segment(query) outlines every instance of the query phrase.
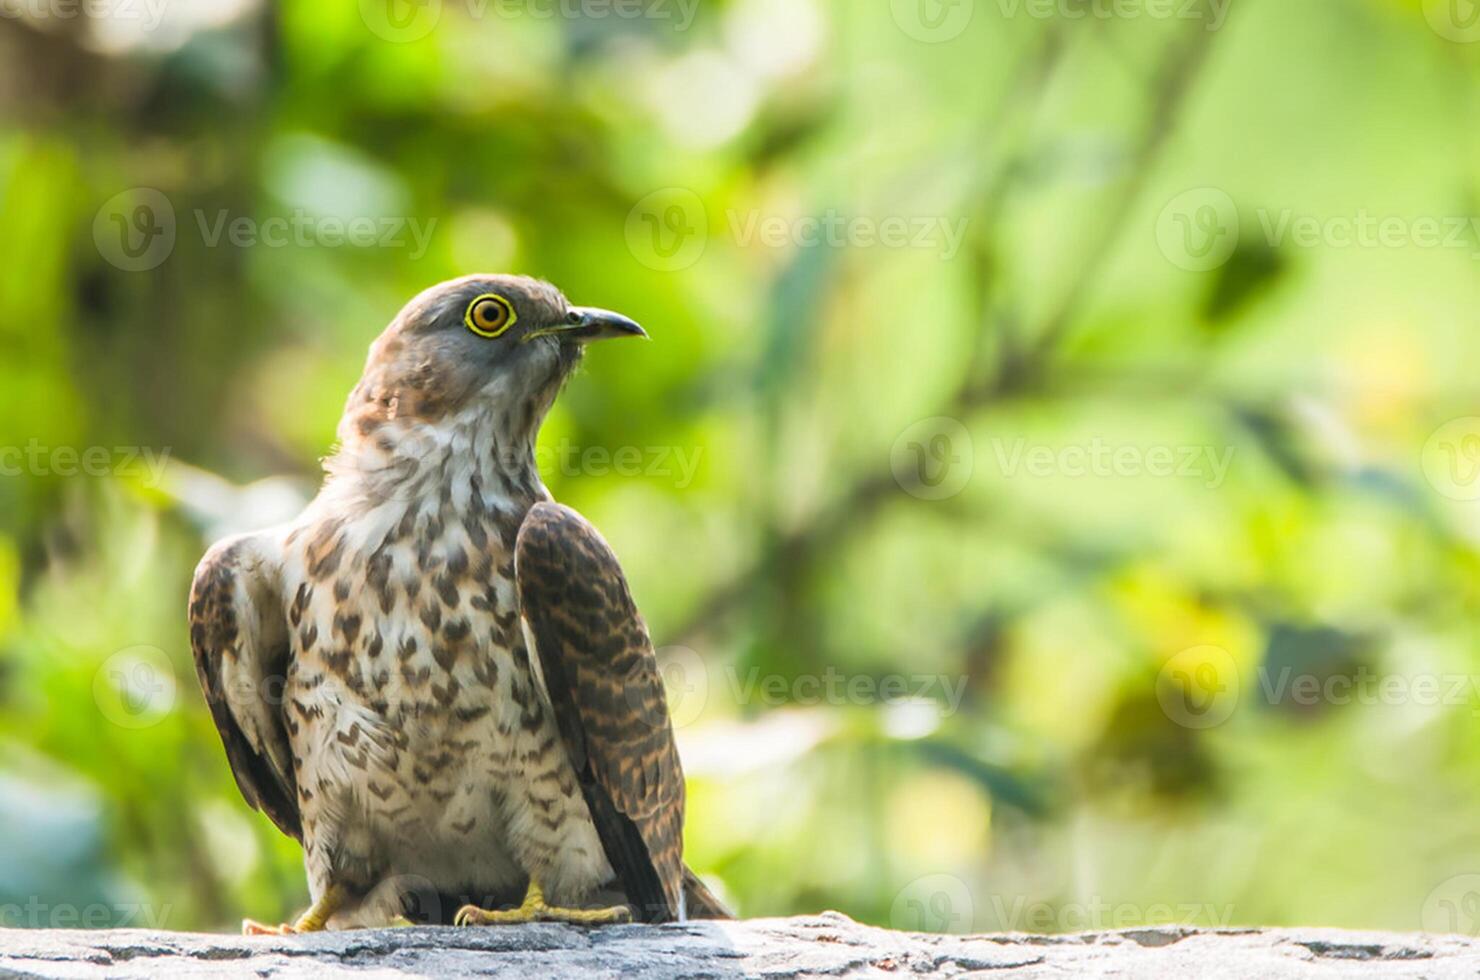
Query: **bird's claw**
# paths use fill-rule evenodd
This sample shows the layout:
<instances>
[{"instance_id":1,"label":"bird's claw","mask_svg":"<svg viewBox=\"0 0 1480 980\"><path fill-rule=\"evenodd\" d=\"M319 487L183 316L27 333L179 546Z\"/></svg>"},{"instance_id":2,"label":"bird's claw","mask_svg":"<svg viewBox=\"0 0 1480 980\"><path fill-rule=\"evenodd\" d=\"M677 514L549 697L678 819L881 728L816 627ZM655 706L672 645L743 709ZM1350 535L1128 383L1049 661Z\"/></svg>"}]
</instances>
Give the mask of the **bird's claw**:
<instances>
[{"instance_id":1,"label":"bird's claw","mask_svg":"<svg viewBox=\"0 0 1480 980\"><path fill-rule=\"evenodd\" d=\"M283 936L325 931L329 918L345 903L346 893L342 886L332 883L305 913L293 924L270 926L248 919L243 920L242 931L244 936L261 936L268 935Z\"/></svg>"},{"instance_id":2,"label":"bird's claw","mask_svg":"<svg viewBox=\"0 0 1480 980\"><path fill-rule=\"evenodd\" d=\"M454 924L458 926L499 925L523 924L537 922L555 922L586 926L631 923L632 917L630 909L626 905L597 909L572 909L550 906L541 901L532 902L527 901L519 908L502 911L486 910L474 905L464 905L455 915Z\"/></svg>"},{"instance_id":3,"label":"bird's claw","mask_svg":"<svg viewBox=\"0 0 1480 980\"><path fill-rule=\"evenodd\" d=\"M576 925L598 925L626 923L632 921L631 911L626 905L602 909L569 909L547 905L540 885L531 879L524 901L519 908L503 911L486 910L474 905L465 905L455 914L454 923L459 926L522 924L536 922L559 922Z\"/></svg>"}]
</instances>

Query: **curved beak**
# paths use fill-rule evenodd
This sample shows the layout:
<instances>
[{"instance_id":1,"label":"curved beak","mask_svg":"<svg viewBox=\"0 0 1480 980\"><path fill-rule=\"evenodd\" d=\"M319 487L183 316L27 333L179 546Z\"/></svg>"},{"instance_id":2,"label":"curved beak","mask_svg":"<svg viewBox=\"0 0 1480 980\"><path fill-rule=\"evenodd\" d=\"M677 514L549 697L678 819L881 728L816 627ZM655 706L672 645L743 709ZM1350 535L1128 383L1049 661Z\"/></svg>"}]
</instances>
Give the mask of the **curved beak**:
<instances>
[{"instance_id":1,"label":"curved beak","mask_svg":"<svg viewBox=\"0 0 1480 980\"><path fill-rule=\"evenodd\" d=\"M590 307L578 307L571 309L571 322L532 331L524 337L525 341L540 336L554 336L563 342L583 344L598 340L626 337L649 337L640 325L624 315L607 310Z\"/></svg>"}]
</instances>

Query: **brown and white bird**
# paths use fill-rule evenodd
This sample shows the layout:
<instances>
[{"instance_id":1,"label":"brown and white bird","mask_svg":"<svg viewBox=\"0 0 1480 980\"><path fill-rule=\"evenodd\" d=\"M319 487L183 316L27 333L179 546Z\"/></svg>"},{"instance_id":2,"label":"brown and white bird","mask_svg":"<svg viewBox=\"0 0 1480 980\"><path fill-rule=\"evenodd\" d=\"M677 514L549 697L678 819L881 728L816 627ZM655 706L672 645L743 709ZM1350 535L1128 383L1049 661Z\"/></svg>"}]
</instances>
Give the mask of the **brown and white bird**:
<instances>
[{"instance_id":1,"label":"brown and white bird","mask_svg":"<svg viewBox=\"0 0 1480 980\"><path fill-rule=\"evenodd\" d=\"M479 275L442 283L413 298L373 345L363 377L349 398L323 488L299 519L281 528L226 540L210 550L197 571L190 603L192 645L200 680L242 795L303 845L312 906L293 926L245 925L248 932L292 932L404 922L414 891L429 890L463 924L552 920L588 923L726 916L727 912L682 863L683 777L651 642L615 556L596 530L575 512L552 502L535 465L535 439L543 419L591 340L647 336L632 320L606 310L572 307L554 286L522 277ZM589 908L615 891L626 905Z\"/></svg>"}]
</instances>

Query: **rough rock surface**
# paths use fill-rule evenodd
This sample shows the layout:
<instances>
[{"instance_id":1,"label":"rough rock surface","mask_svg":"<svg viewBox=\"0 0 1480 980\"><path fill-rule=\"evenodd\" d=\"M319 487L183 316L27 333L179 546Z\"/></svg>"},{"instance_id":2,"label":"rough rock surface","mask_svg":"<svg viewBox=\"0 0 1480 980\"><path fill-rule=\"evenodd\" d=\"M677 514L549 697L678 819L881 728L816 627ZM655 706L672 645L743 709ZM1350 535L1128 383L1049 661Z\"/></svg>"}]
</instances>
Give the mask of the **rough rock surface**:
<instances>
[{"instance_id":1,"label":"rough rock surface","mask_svg":"<svg viewBox=\"0 0 1480 980\"><path fill-rule=\"evenodd\" d=\"M1480 942L1463 937L1356 933L1328 929L1210 930L1164 927L1058 936L1025 935L939 936L904 933L858 925L840 914L829 913L815 917L659 926L625 926L586 931L560 925L481 928L410 928L283 938L254 938L131 930L100 931L0 930L0 977L102 977L213 976L244 977L510 977L525 980L550 976L738 977L953 976L990 971L992 977L1071 977L1075 976L1279 978L1284 977L1459 977L1480 974Z\"/></svg>"}]
</instances>

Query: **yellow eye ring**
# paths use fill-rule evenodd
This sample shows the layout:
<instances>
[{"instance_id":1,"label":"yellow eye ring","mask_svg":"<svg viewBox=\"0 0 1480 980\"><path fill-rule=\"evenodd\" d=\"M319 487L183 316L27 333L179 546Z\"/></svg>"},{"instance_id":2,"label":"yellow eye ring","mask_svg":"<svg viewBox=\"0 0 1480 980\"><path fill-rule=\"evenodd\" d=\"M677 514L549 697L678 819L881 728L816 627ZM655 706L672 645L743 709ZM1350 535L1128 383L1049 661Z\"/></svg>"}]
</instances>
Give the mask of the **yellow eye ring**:
<instances>
[{"instance_id":1,"label":"yellow eye ring","mask_svg":"<svg viewBox=\"0 0 1480 980\"><path fill-rule=\"evenodd\" d=\"M517 315L511 302L501 295L489 293L478 296L469 305L465 314L465 325L474 333L486 338L494 338L501 335L517 322Z\"/></svg>"}]
</instances>

